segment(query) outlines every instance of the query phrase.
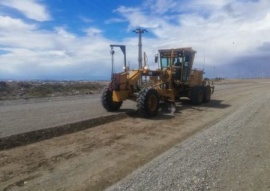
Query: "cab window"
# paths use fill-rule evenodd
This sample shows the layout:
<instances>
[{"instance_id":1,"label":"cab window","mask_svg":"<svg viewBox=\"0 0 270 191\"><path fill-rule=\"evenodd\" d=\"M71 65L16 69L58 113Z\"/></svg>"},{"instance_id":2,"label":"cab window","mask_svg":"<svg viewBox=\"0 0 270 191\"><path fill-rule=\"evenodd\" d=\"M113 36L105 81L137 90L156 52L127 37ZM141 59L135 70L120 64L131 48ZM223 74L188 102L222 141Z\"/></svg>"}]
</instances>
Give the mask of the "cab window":
<instances>
[{"instance_id":1,"label":"cab window","mask_svg":"<svg viewBox=\"0 0 270 191\"><path fill-rule=\"evenodd\" d=\"M170 66L170 58L161 58L161 69L166 68Z\"/></svg>"}]
</instances>

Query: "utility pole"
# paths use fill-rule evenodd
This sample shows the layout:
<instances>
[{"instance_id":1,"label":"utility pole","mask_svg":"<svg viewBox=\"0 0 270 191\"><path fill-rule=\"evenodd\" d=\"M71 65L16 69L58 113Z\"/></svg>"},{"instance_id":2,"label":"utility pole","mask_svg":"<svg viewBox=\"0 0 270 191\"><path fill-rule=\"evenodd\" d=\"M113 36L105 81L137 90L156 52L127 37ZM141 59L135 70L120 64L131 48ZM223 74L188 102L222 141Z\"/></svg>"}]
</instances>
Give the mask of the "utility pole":
<instances>
[{"instance_id":1,"label":"utility pole","mask_svg":"<svg viewBox=\"0 0 270 191\"><path fill-rule=\"evenodd\" d=\"M138 41L139 41L138 44L138 60L139 70L143 69L142 68L142 62L143 58L142 57L142 35L145 31L146 32L148 31L145 29L138 28L132 31L136 33L137 33L139 38ZM138 82L138 85L141 86L142 84L142 79L140 78Z\"/></svg>"},{"instance_id":2,"label":"utility pole","mask_svg":"<svg viewBox=\"0 0 270 191\"><path fill-rule=\"evenodd\" d=\"M146 32L148 31L145 29L137 28L137 29L133 31L133 32L137 33L139 38L138 41L138 59L139 69L142 69L142 59L143 61L142 54L142 35L145 31Z\"/></svg>"}]
</instances>

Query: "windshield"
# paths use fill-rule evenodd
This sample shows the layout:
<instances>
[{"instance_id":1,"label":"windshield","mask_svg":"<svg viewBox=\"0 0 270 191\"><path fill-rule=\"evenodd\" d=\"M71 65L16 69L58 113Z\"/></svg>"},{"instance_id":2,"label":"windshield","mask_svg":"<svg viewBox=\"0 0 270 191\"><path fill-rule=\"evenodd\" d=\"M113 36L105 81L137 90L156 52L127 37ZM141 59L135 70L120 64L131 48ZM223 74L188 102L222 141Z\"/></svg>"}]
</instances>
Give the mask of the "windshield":
<instances>
[{"instance_id":1,"label":"windshield","mask_svg":"<svg viewBox=\"0 0 270 191\"><path fill-rule=\"evenodd\" d=\"M164 68L170 67L171 59L170 57L161 57L161 66L162 70ZM175 66L181 66L182 61L183 63L183 58L181 57L176 57L173 59L174 61L172 65Z\"/></svg>"},{"instance_id":2,"label":"windshield","mask_svg":"<svg viewBox=\"0 0 270 191\"><path fill-rule=\"evenodd\" d=\"M172 65L174 68L175 75L174 76L175 80L186 82L189 80L189 75L191 67L191 65L190 61L191 61L189 53L177 52L175 52ZM170 67L171 61L170 53L168 50L167 52L163 52L162 51L160 60L161 62L161 69L167 68Z\"/></svg>"}]
</instances>

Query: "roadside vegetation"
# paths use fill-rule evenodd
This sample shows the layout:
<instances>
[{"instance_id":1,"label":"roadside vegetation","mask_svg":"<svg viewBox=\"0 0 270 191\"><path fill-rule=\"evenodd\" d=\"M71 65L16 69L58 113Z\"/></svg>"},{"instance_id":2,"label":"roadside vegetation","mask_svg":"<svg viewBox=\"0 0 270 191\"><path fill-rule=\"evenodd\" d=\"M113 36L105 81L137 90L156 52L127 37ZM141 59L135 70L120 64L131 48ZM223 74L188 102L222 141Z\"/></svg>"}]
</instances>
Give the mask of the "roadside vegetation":
<instances>
[{"instance_id":1,"label":"roadside vegetation","mask_svg":"<svg viewBox=\"0 0 270 191\"><path fill-rule=\"evenodd\" d=\"M57 82L51 81L47 82L39 81L19 81L21 82L13 81L0 81L0 100L4 100L25 99L42 97L46 97L65 96L78 95L93 94L100 93L105 86L106 86L107 82L100 82L78 81L61 81Z\"/></svg>"}]
</instances>

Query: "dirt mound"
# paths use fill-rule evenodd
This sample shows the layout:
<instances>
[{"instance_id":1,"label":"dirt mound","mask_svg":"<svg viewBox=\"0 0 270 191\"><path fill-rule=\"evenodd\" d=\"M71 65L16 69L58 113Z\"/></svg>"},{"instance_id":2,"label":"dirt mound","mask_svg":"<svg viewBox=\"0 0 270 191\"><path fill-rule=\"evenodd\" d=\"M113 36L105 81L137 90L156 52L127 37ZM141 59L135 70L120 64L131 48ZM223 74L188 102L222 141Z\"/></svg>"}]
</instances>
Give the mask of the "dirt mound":
<instances>
[{"instance_id":1,"label":"dirt mound","mask_svg":"<svg viewBox=\"0 0 270 191\"><path fill-rule=\"evenodd\" d=\"M6 82L1 80L0 85L0 100L26 99L32 98L43 97L65 96L76 95L93 94L100 93L104 87L109 83L107 82L101 82L79 81L41 81L10 81Z\"/></svg>"}]
</instances>

